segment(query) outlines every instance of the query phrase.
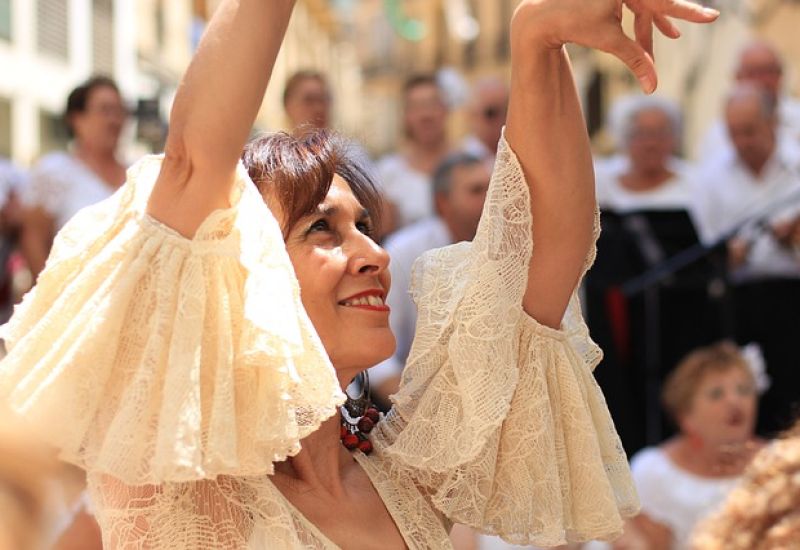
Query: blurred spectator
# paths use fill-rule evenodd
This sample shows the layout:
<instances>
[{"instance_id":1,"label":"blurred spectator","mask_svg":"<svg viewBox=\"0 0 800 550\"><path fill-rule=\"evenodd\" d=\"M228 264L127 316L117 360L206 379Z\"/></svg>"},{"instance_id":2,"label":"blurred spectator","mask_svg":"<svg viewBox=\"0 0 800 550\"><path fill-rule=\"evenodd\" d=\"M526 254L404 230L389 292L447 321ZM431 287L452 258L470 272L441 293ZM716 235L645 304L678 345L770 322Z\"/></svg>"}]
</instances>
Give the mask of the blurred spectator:
<instances>
[{"instance_id":1,"label":"blurred spectator","mask_svg":"<svg viewBox=\"0 0 800 550\"><path fill-rule=\"evenodd\" d=\"M587 317L593 336L605 352L602 366L595 371L625 448L630 453L662 439L664 429L658 411L658 387L669 369L691 350L721 338L720 308L709 293L708 283L712 276L712 267L706 260L687 267L656 284L627 297L620 292L620 286L660 264L677 253L698 243L698 236L690 210L692 190L686 164L675 156L681 140L682 118L678 107L662 97L638 95L624 98L614 107L614 125L621 157L613 163L604 163L596 168L597 199L600 207L603 228L598 245L597 262L586 278Z\"/></svg>"},{"instance_id":2,"label":"blurred spectator","mask_svg":"<svg viewBox=\"0 0 800 550\"><path fill-rule=\"evenodd\" d=\"M283 99L284 108L293 132L300 130L305 127L313 129L320 129L329 128L331 118L330 113L332 102L332 97L327 80L323 73L313 70L301 70L290 76L284 88Z\"/></svg>"},{"instance_id":3,"label":"blurred spectator","mask_svg":"<svg viewBox=\"0 0 800 550\"><path fill-rule=\"evenodd\" d=\"M30 550L43 548L51 525L52 516L47 504L50 481L56 469L55 462L46 450L41 447L19 426L12 422L7 411L3 411L0 421L0 550Z\"/></svg>"},{"instance_id":4,"label":"blurred spectator","mask_svg":"<svg viewBox=\"0 0 800 550\"><path fill-rule=\"evenodd\" d=\"M587 549L613 548L617 550L639 548L650 550L688 550L689 537L695 524L714 511L736 484L745 468L762 444L754 435L757 403L757 378L741 351L732 343L724 342L696 350L687 356L669 376L663 390L662 396L664 407L679 428L679 434L659 446L644 449L632 458L631 467L642 507L641 514L627 522L624 535L612 544L589 543Z\"/></svg>"},{"instance_id":5,"label":"blurred spectator","mask_svg":"<svg viewBox=\"0 0 800 550\"><path fill-rule=\"evenodd\" d=\"M69 96L64 118L72 141L70 152L56 152L44 156L32 170L29 184L22 198L26 208L21 243L23 252L34 277L42 270L55 234L78 210L109 197L125 181L125 166L117 158L117 146L128 113L114 81L104 77L93 77L72 91Z\"/></svg>"},{"instance_id":6,"label":"blurred spectator","mask_svg":"<svg viewBox=\"0 0 800 550\"><path fill-rule=\"evenodd\" d=\"M35 439L25 427L17 422L9 411L3 410L0 416L0 550L37 550L45 548L55 550L102 550L99 527L92 517L83 511L83 501L84 473L78 469L58 462L52 452Z\"/></svg>"},{"instance_id":7,"label":"blurred spectator","mask_svg":"<svg viewBox=\"0 0 800 550\"><path fill-rule=\"evenodd\" d=\"M704 241L711 243L720 238L728 238L727 245L735 311L735 335L739 342L758 342L763 349L774 383L761 404L759 429L766 434L785 428L792 419L792 404L800 398L800 371L796 363L796 333L800 320L800 263L798 225L800 221L800 167L797 148L787 143L776 131L775 105L772 96L751 84L740 84L732 93L726 102L726 121L736 153L735 157L700 172L702 180L697 186L696 209Z\"/></svg>"},{"instance_id":8,"label":"blurred spectator","mask_svg":"<svg viewBox=\"0 0 800 550\"><path fill-rule=\"evenodd\" d=\"M480 158L464 153L452 153L434 173L432 191L436 214L409 226L391 235L384 246L392 259L390 267L393 283L386 303L391 307L390 324L397 340L395 355L370 370L373 395L387 405L389 396L397 391L401 373L406 361L415 332L416 308L409 293L413 263L423 252L462 241L471 241L475 236L489 184L490 174L488 167Z\"/></svg>"},{"instance_id":9,"label":"blurred spectator","mask_svg":"<svg viewBox=\"0 0 800 550\"><path fill-rule=\"evenodd\" d=\"M444 159L450 150L447 135L448 107L434 75L417 75L407 80L403 89L403 118L404 142L399 152L384 157L377 165L379 181L388 201L396 214L396 229L433 215L434 209L431 187L431 179L434 171Z\"/></svg>"},{"instance_id":10,"label":"blurred spectator","mask_svg":"<svg viewBox=\"0 0 800 550\"><path fill-rule=\"evenodd\" d=\"M509 91L507 83L498 78L485 78L476 82L472 90L472 94L467 107L471 133L464 140L461 147L463 151L488 162L493 166L502 129L505 124L508 107L508 101Z\"/></svg>"},{"instance_id":11,"label":"blurred spectator","mask_svg":"<svg viewBox=\"0 0 800 550\"><path fill-rule=\"evenodd\" d=\"M323 72L307 69L295 72L289 77L284 88L283 97L283 104L293 135L301 134L310 130L331 128L332 122L331 108L334 102L328 81ZM369 156L362 146L351 138L348 142L351 157L356 159L360 165L374 181L378 181L374 166ZM378 228L376 238L379 242L385 233L393 228L395 224L392 211L387 206L380 217L382 226Z\"/></svg>"},{"instance_id":12,"label":"blurred spectator","mask_svg":"<svg viewBox=\"0 0 800 550\"><path fill-rule=\"evenodd\" d=\"M800 145L800 101L792 98L785 94L783 85L784 65L780 56L770 43L758 40L745 46L740 53L735 74L736 84L751 84L762 88L769 96L776 107L777 132L781 139ZM724 120L716 120L709 129L700 145L698 159L701 163L712 163L729 160L736 154Z\"/></svg>"},{"instance_id":13,"label":"blurred spectator","mask_svg":"<svg viewBox=\"0 0 800 550\"><path fill-rule=\"evenodd\" d=\"M800 423L796 423L793 429L783 437L759 452L745 472L742 480L728 497L721 510L697 529L692 539L692 549L697 550L769 550L797 548L800 543Z\"/></svg>"},{"instance_id":14,"label":"blurred spectator","mask_svg":"<svg viewBox=\"0 0 800 550\"><path fill-rule=\"evenodd\" d=\"M23 209L19 198L26 184L27 175L8 160L0 158L0 323L6 322L10 316L13 305L18 297L18 293L14 283L17 282L20 262L14 260L19 258L18 248L20 231L23 219Z\"/></svg>"}]
</instances>

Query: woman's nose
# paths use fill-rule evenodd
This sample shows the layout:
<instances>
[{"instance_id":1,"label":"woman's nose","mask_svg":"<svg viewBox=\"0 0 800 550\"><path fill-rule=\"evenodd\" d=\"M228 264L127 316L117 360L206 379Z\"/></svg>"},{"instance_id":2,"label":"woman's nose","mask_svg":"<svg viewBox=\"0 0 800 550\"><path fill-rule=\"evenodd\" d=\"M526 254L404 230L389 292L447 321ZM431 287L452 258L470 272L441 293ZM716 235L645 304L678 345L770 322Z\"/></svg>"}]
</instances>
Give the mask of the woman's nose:
<instances>
[{"instance_id":1,"label":"woman's nose","mask_svg":"<svg viewBox=\"0 0 800 550\"><path fill-rule=\"evenodd\" d=\"M354 239L350 252L350 270L352 274L366 274L377 275L383 272L388 268L389 262L389 257L388 253L368 236L360 232L352 239Z\"/></svg>"}]
</instances>

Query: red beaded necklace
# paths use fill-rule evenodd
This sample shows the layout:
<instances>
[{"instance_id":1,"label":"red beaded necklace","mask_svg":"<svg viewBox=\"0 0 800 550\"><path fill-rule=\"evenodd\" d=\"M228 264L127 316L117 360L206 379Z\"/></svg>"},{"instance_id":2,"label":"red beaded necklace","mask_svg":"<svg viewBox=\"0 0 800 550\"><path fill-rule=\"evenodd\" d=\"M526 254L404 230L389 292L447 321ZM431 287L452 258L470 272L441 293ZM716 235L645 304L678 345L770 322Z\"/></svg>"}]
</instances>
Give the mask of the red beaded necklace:
<instances>
[{"instance_id":1,"label":"red beaded necklace","mask_svg":"<svg viewBox=\"0 0 800 550\"><path fill-rule=\"evenodd\" d=\"M372 452L373 447L368 435L379 421L381 416L377 408L371 404L368 372L364 371L357 376L360 389L360 395L354 399L347 393L347 399L341 410L341 430L340 435L343 445L349 450L359 450L367 455Z\"/></svg>"}]
</instances>

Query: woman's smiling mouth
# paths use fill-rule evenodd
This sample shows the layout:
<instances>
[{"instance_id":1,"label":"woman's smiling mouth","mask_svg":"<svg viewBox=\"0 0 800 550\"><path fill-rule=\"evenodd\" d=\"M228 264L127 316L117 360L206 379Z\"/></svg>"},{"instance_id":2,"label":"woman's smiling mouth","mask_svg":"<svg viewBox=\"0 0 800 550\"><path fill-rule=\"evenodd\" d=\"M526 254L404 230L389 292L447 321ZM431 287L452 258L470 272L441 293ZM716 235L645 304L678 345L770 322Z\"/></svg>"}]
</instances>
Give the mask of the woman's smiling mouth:
<instances>
[{"instance_id":1,"label":"woman's smiling mouth","mask_svg":"<svg viewBox=\"0 0 800 550\"><path fill-rule=\"evenodd\" d=\"M339 301L339 305L346 307L350 307L374 311L386 312L390 311L389 306L385 304L384 294L383 290L373 289L358 293L343 300Z\"/></svg>"}]
</instances>

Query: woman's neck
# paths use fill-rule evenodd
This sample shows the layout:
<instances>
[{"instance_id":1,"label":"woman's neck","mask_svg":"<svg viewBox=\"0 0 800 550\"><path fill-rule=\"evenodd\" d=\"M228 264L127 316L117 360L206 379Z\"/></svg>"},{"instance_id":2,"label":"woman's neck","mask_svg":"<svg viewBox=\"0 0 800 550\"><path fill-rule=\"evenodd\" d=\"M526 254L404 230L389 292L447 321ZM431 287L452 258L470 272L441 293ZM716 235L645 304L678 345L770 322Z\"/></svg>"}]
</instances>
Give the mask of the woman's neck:
<instances>
[{"instance_id":1,"label":"woman's neck","mask_svg":"<svg viewBox=\"0 0 800 550\"><path fill-rule=\"evenodd\" d=\"M755 453L764 444L754 437L746 441L727 443L712 443L684 435L679 435L664 445L664 449L668 455L677 465L691 473L704 477L717 478L731 477L740 475L749 463Z\"/></svg>"},{"instance_id":2,"label":"woman's neck","mask_svg":"<svg viewBox=\"0 0 800 550\"><path fill-rule=\"evenodd\" d=\"M275 475L289 485L302 486L308 489L324 491L335 497L344 495L344 486L345 470L354 463L351 453L341 444L340 433L341 419L338 413L331 418L323 422L320 427L301 441L302 449L297 455L275 465Z\"/></svg>"},{"instance_id":3,"label":"woman's neck","mask_svg":"<svg viewBox=\"0 0 800 550\"><path fill-rule=\"evenodd\" d=\"M73 150L73 155L84 163L90 166L104 166L119 164L116 157L115 151L111 149L94 148L76 141Z\"/></svg>"},{"instance_id":4,"label":"woman's neck","mask_svg":"<svg viewBox=\"0 0 800 550\"><path fill-rule=\"evenodd\" d=\"M424 144L409 141L406 145L404 155L409 165L416 170L423 173L432 175L449 151L449 147L445 138L434 143Z\"/></svg>"},{"instance_id":5,"label":"woman's neck","mask_svg":"<svg viewBox=\"0 0 800 550\"><path fill-rule=\"evenodd\" d=\"M657 188L674 177L674 175L668 168L663 167L652 169L639 168L632 166L628 172L620 177L620 183L627 189L634 192L646 192Z\"/></svg>"}]
</instances>

